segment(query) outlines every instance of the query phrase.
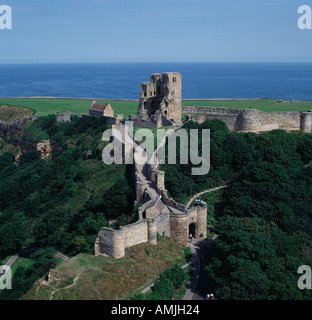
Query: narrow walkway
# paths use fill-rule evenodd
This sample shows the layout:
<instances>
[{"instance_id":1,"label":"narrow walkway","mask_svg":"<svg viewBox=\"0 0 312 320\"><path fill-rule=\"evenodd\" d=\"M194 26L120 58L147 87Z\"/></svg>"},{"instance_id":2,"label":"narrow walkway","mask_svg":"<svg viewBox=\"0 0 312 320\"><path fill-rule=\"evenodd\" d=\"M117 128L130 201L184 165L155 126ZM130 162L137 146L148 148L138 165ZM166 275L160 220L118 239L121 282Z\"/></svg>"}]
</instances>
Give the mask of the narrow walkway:
<instances>
[{"instance_id":1,"label":"narrow walkway","mask_svg":"<svg viewBox=\"0 0 312 320\"><path fill-rule=\"evenodd\" d=\"M187 209L192 203L195 199L204 194L216 191L221 189L226 188L229 186L227 185L223 186L222 186L206 190L198 193L193 196L188 202L186 206Z\"/></svg>"},{"instance_id":2,"label":"narrow walkway","mask_svg":"<svg viewBox=\"0 0 312 320\"><path fill-rule=\"evenodd\" d=\"M57 252L55 255L55 257L59 258L65 261L70 259L70 258L60 252Z\"/></svg>"},{"instance_id":3,"label":"narrow walkway","mask_svg":"<svg viewBox=\"0 0 312 320\"><path fill-rule=\"evenodd\" d=\"M192 254L192 259L191 261L193 265L193 272L191 280L186 290L186 292L183 298L183 300L193 300L193 296L195 300L202 300L204 299L200 299L200 297L195 294L195 297L194 294L199 277L200 269L200 261L194 245L200 240L195 239L194 238L192 243L190 243L190 247Z\"/></svg>"}]
</instances>

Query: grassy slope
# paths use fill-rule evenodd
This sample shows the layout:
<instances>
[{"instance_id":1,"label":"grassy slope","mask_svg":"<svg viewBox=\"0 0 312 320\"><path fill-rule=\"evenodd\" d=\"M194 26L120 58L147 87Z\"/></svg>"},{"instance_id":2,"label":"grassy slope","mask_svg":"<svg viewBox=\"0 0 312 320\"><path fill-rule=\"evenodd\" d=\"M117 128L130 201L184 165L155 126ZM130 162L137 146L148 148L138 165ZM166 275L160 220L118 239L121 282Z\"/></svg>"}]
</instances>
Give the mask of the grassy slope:
<instances>
[{"instance_id":1,"label":"grassy slope","mask_svg":"<svg viewBox=\"0 0 312 320\"><path fill-rule=\"evenodd\" d=\"M6 104L11 105L35 109L37 116L43 116L59 112L88 113L88 110L93 100L83 99L46 98L0 98L0 105ZM307 101L303 103L288 101L285 103L278 103L273 99L263 99L261 100L183 100L182 105L185 106L201 106L224 107L246 109L253 108L268 112L279 111L307 111L312 109L312 101ZM97 100L98 103L104 104L108 102L111 104L116 114L124 114L127 119L130 114L136 114L138 107L138 101L106 100Z\"/></svg>"},{"instance_id":2,"label":"grassy slope","mask_svg":"<svg viewBox=\"0 0 312 320\"><path fill-rule=\"evenodd\" d=\"M23 117L27 118L34 113L34 110L29 109L27 108L23 108L16 106L14 106L0 105L0 120L8 122L12 122L19 118L19 117Z\"/></svg>"},{"instance_id":3,"label":"grassy slope","mask_svg":"<svg viewBox=\"0 0 312 320\"><path fill-rule=\"evenodd\" d=\"M33 287L22 299L25 300L42 300L49 299L51 293L57 289L61 289L54 294L53 300L100 300L98 299L111 300L122 299L151 283L157 278L159 273L176 263L180 265L184 264L184 252L171 238L161 237L156 247L147 243L138 245L130 248L126 250L126 254L124 258L117 260L110 257L100 256L96 257L85 254L80 254L60 264L54 269L54 273L60 277L60 282L45 283L41 280L37 281ZM74 286L64 289L67 286L73 284L73 280L79 276L78 280Z\"/></svg>"}]
</instances>

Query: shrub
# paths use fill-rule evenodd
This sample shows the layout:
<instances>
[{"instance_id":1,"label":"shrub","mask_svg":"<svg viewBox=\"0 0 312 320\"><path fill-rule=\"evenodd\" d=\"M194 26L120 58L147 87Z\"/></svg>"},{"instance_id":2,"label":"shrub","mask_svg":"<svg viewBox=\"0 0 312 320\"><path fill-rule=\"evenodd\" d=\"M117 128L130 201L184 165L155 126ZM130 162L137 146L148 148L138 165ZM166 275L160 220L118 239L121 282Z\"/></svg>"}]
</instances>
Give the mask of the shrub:
<instances>
[{"instance_id":1,"label":"shrub","mask_svg":"<svg viewBox=\"0 0 312 320\"><path fill-rule=\"evenodd\" d=\"M153 295L156 295L157 299L164 300L170 300L174 293L174 286L170 279L166 278L161 278L156 281L152 290L153 290Z\"/></svg>"},{"instance_id":2,"label":"shrub","mask_svg":"<svg viewBox=\"0 0 312 320\"><path fill-rule=\"evenodd\" d=\"M190 262L192 258L192 253L190 249L190 247L187 247L182 250L184 250L185 258L187 262Z\"/></svg>"}]
</instances>

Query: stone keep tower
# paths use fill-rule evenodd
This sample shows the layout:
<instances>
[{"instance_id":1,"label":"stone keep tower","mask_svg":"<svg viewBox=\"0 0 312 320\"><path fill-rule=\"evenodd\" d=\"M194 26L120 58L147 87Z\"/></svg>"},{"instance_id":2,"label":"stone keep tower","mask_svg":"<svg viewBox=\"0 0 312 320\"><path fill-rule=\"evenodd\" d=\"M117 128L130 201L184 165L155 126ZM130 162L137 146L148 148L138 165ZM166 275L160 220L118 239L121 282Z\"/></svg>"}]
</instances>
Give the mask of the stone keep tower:
<instances>
[{"instance_id":1,"label":"stone keep tower","mask_svg":"<svg viewBox=\"0 0 312 320\"><path fill-rule=\"evenodd\" d=\"M180 73L175 73L154 74L151 75L151 81L142 83L140 93L139 107L137 116L134 121L135 122L135 126L151 128L156 128L166 126L176 125L181 123L181 107L182 93L181 95L182 87L182 77Z\"/></svg>"}]
</instances>

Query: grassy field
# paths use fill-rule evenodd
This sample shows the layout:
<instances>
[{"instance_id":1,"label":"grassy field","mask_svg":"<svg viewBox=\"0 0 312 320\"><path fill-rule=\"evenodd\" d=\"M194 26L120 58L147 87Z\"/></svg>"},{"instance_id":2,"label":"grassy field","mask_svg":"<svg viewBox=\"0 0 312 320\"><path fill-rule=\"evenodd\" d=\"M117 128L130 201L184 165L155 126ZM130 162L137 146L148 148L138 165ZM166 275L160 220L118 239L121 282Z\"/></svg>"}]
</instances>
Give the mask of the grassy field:
<instances>
[{"instance_id":1,"label":"grassy field","mask_svg":"<svg viewBox=\"0 0 312 320\"><path fill-rule=\"evenodd\" d=\"M125 257L117 260L110 257L99 256L97 257L85 254L80 254L58 265L53 271L54 275L59 279L50 283L44 282L44 279L37 281L33 287L22 299L25 300L49 300L52 296L52 300L111 300L122 299L134 293L143 288L155 280L161 272L177 263L181 265L185 263L184 252L171 238L161 237L156 247L147 243L138 245L127 249Z\"/></svg>"},{"instance_id":2,"label":"grassy field","mask_svg":"<svg viewBox=\"0 0 312 320\"><path fill-rule=\"evenodd\" d=\"M54 98L0 98L0 105L8 105L29 108L35 110L37 116L43 116L59 112L84 113L88 113L88 110L93 100L89 99L76 99ZM266 99L252 100L183 100L182 105L185 106L203 106L222 107L246 109L252 108L267 112L282 111L307 111L312 109L312 101L295 102L286 100L282 103L278 103L276 99ZM127 119L130 114L136 114L138 107L138 101L112 100L97 100L98 103L104 104L109 102L113 108L116 114L124 114Z\"/></svg>"},{"instance_id":3,"label":"grassy field","mask_svg":"<svg viewBox=\"0 0 312 320\"><path fill-rule=\"evenodd\" d=\"M36 110L35 116L44 116L55 113L60 112L83 113L88 113L89 108L93 100L83 99L73 99L51 98L0 98L0 106L5 104L14 106L25 107L30 108ZM96 99L97 103L103 104L110 103L114 110L115 114L124 114L127 119L130 114L137 114L138 105L138 101L125 101L97 100Z\"/></svg>"},{"instance_id":4,"label":"grassy field","mask_svg":"<svg viewBox=\"0 0 312 320\"><path fill-rule=\"evenodd\" d=\"M291 111L305 111L312 110L312 101L301 101L283 100L283 102L277 103L281 100L271 99L248 99L244 100L184 100L182 104L184 106L201 106L220 107L224 107L242 109L250 109L248 108L257 109L266 112Z\"/></svg>"}]
</instances>

